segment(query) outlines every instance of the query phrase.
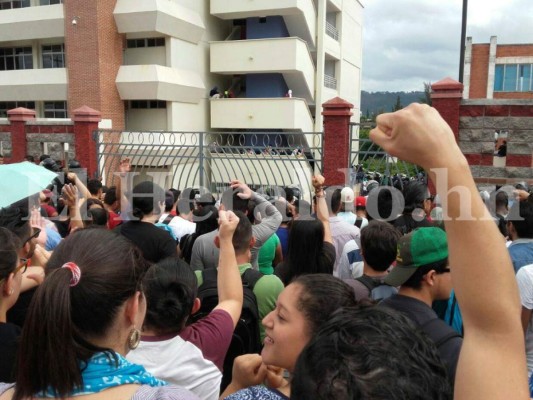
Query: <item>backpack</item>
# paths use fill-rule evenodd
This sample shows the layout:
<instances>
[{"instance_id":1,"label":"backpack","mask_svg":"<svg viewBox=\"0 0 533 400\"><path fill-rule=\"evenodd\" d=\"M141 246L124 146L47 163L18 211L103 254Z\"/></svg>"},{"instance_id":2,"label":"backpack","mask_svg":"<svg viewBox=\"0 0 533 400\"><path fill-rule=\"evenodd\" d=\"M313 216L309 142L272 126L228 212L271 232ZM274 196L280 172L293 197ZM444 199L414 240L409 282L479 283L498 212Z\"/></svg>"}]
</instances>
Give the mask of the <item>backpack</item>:
<instances>
[{"instance_id":1,"label":"backpack","mask_svg":"<svg viewBox=\"0 0 533 400\"><path fill-rule=\"evenodd\" d=\"M264 275L258 271L248 268L241 276L243 287L243 306L240 318L235 328L232 339L225 358L223 366L223 374L221 386L221 393L231 381L232 375L233 362L236 357L244 354L255 353L259 353L262 347L261 345L259 325L260 321L257 300L255 295L253 289L258 280ZM203 283L198 289L198 297L201 301L201 305L200 309L196 314L192 315L192 320L196 321L208 315L218 304L218 300L217 278L218 272L216 268L209 268L202 271Z\"/></svg>"},{"instance_id":2,"label":"backpack","mask_svg":"<svg viewBox=\"0 0 533 400\"><path fill-rule=\"evenodd\" d=\"M387 284L381 279L375 278L365 275L362 276L355 279L362 283L369 291L369 297L373 300L380 301L398 293L398 290L394 287Z\"/></svg>"},{"instance_id":3,"label":"backpack","mask_svg":"<svg viewBox=\"0 0 533 400\"><path fill-rule=\"evenodd\" d=\"M445 343L454 338L463 338L457 331L453 329L449 329L447 332L442 329L442 320L438 318L433 318L435 319L431 319L422 325L420 327L435 344L438 349Z\"/></svg>"},{"instance_id":4,"label":"backpack","mask_svg":"<svg viewBox=\"0 0 533 400\"><path fill-rule=\"evenodd\" d=\"M173 220L174 216L173 216L170 214L168 214L162 222L161 220L161 223L167 225Z\"/></svg>"}]
</instances>

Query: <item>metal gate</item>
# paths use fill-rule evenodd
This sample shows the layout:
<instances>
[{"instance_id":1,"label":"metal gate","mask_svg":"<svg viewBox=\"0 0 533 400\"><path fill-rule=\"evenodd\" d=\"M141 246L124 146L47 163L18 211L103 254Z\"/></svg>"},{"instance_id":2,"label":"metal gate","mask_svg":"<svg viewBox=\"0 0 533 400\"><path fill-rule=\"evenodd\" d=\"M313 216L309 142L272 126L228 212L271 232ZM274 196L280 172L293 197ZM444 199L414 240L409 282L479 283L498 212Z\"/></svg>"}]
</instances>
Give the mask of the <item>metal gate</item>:
<instances>
[{"instance_id":1,"label":"metal gate","mask_svg":"<svg viewBox=\"0 0 533 400\"><path fill-rule=\"evenodd\" d=\"M397 183L399 187L403 187L403 183L411 179L425 180L424 173L420 167L398 159L389 155L381 148L369 139L369 131L375 127L375 122L369 122L365 123L350 123L350 160L352 169L351 184L361 183L366 180L375 180L383 185L392 185Z\"/></svg>"},{"instance_id":2,"label":"metal gate","mask_svg":"<svg viewBox=\"0 0 533 400\"><path fill-rule=\"evenodd\" d=\"M152 180L163 187L180 189L193 188L211 192L215 197L228 187L231 179L238 179L246 182L249 186L273 195L277 187L298 187L306 200L310 201L311 185L311 176L322 171L322 153L323 133L277 132L130 132L107 130L94 131L98 164L98 175L109 185L121 159L129 158L135 173L134 183L144 180Z\"/></svg>"}]
</instances>

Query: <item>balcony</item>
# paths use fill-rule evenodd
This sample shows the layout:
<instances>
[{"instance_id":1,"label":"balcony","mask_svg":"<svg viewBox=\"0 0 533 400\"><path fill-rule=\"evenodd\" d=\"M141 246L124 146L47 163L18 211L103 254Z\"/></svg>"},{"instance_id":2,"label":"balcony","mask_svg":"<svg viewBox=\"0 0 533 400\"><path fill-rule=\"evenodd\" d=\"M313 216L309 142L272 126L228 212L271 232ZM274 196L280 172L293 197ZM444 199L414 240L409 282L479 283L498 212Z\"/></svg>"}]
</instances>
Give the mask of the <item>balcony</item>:
<instances>
[{"instance_id":1,"label":"balcony","mask_svg":"<svg viewBox=\"0 0 533 400\"><path fill-rule=\"evenodd\" d=\"M244 129L248 130L253 129L280 129L307 132L313 132L313 120L305 99L297 98L223 98L211 100L211 128L222 129Z\"/></svg>"},{"instance_id":2,"label":"balcony","mask_svg":"<svg viewBox=\"0 0 533 400\"><path fill-rule=\"evenodd\" d=\"M30 40L50 38L64 37L64 15L62 3L56 5L38 6L4 10L0 10L0 36L3 42L11 41Z\"/></svg>"},{"instance_id":3,"label":"balcony","mask_svg":"<svg viewBox=\"0 0 533 400\"><path fill-rule=\"evenodd\" d=\"M315 47L316 29L316 23L317 17L315 8L312 0L266 0L244 1L211 0L210 7L211 14L220 18L228 20L256 17L279 16L283 17L290 35L299 37L306 41L311 47Z\"/></svg>"},{"instance_id":4,"label":"balcony","mask_svg":"<svg viewBox=\"0 0 533 400\"><path fill-rule=\"evenodd\" d=\"M205 30L205 26L200 15L193 11L180 5L176 2L165 0L150 0L142 1L118 0L113 13L119 33L144 33L148 35L156 33L162 34L173 37L196 44L200 42Z\"/></svg>"},{"instance_id":5,"label":"balcony","mask_svg":"<svg viewBox=\"0 0 533 400\"><path fill-rule=\"evenodd\" d=\"M314 81L315 71L313 60L306 44L302 39L292 37L290 38L281 38L212 42L210 47L211 67L211 72L216 73L234 75L242 75L258 73L279 73L283 74L286 84L292 91L294 96L303 98L313 103L315 83Z\"/></svg>"},{"instance_id":6,"label":"balcony","mask_svg":"<svg viewBox=\"0 0 533 400\"><path fill-rule=\"evenodd\" d=\"M58 101L65 101L67 98L67 72L65 68L52 68L48 69L34 69L20 70L0 71L0 101L39 101L43 100Z\"/></svg>"},{"instance_id":7,"label":"balcony","mask_svg":"<svg viewBox=\"0 0 533 400\"><path fill-rule=\"evenodd\" d=\"M116 83L120 96L122 100L128 100L149 99L180 102L187 103L197 103L206 96L206 91L203 81L197 73L192 71L175 69L158 65L132 65L128 66L121 66L116 78Z\"/></svg>"}]
</instances>

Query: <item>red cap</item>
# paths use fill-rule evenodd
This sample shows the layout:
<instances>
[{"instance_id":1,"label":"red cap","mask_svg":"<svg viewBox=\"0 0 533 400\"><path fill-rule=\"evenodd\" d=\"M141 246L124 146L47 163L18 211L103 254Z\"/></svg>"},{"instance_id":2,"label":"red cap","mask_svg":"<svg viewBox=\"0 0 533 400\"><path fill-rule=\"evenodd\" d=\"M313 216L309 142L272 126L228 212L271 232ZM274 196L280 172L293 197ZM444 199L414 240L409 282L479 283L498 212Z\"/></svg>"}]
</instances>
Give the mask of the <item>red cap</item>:
<instances>
[{"instance_id":1,"label":"red cap","mask_svg":"<svg viewBox=\"0 0 533 400\"><path fill-rule=\"evenodd\" d=\"M356 196L355 205L357 207L366 207L366 198L363 196L358 196L357 198Z\"/></svg>"}]
</instances>

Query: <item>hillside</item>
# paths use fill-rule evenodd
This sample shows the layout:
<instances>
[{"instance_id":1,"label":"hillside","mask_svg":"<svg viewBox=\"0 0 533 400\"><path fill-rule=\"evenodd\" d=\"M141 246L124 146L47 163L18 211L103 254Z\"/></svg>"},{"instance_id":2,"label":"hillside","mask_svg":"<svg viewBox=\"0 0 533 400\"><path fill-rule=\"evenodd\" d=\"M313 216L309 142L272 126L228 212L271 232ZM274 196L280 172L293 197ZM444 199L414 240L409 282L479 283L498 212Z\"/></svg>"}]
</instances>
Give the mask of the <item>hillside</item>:
<instances>
[{"instance_id":1,"label":"hillside","mask_svg":"<svg viewBox=\"0 0 533 400\"><path fill-rule=\"evenodd\" d=\"M393 110L396 104L399 95L401 104L404 107L414 102L420 102L425 97L425 93L423 91L403 92L371 92L361 91L361 111L364 116L376 114L383 112L388 112Z\"/></svg>"}]
</instances>

